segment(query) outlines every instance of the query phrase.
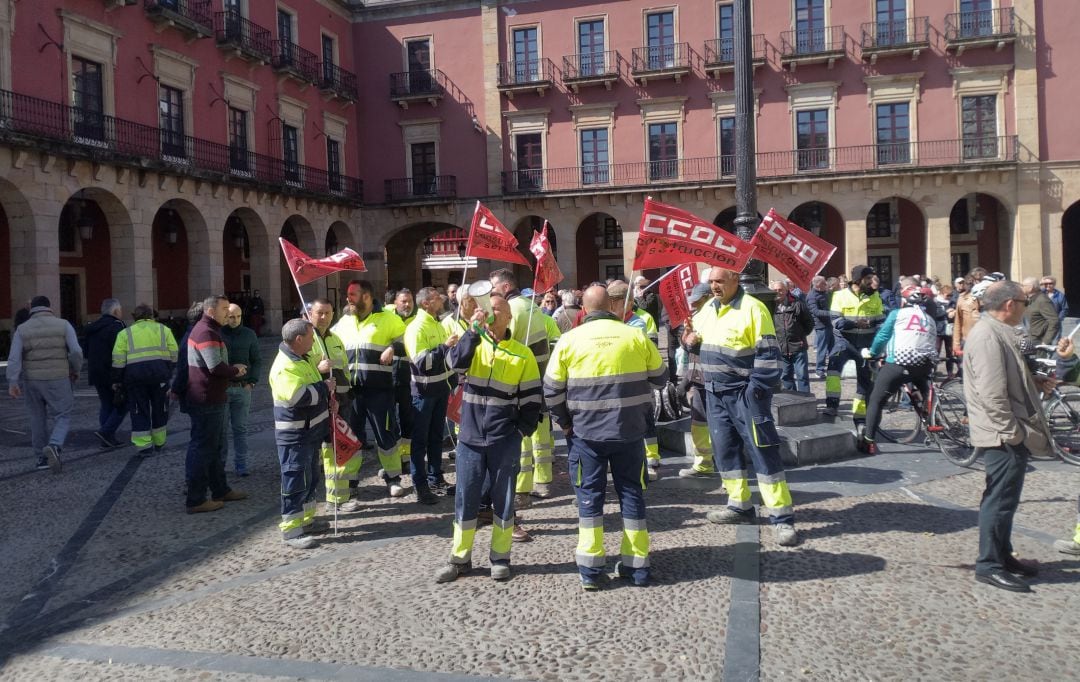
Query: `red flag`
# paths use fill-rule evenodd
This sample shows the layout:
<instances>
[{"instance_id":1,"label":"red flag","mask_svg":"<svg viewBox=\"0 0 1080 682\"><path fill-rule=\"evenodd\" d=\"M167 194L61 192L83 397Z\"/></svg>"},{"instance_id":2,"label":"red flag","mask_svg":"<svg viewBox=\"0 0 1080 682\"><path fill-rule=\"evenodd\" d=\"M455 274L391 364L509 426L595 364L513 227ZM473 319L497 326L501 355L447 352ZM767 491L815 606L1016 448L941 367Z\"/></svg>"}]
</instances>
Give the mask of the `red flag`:
<instances>
[{"instance_id":1,"label":"red flag","mask_svg":"<svg viewBox=\"0 0 1080 682\"><path fill-rule=\"evenodd\" d=\"M544 294L565 278L559 267L551 250L547 234L548 224L545 220L542 233L537 233L534 229L529 251L537 258L537 265L535 271L533 288L536 294Z\"/></svg>"},{"instance_id":2,"label":"red flag","mask_svg":"<svg viewBox=\"0 0 1080 682\"><path fill-rule=\"evenodd\" d=\"M719 227L705 221L686 211L654 201L650 198L646 198L640 226L633 269L638 270L682 264L690 261L701 262L735 271L741 271L753 253L753 246Z\"/></svg>"},{"instance_id":3,"label":"red flag","mask_svg":"<svg viewBox=\"0 0 1080 682\"><path fill-rule=\"evenodd\" d=\"M295 245L283 238L279 238L286 262L297 285L303 285L336 272L349 270L366 271L366 267L360 255L350 248L346 248L339 252L320 259L311 258L305 254Z\"/></svg>"},{"instance_id":4,"label":"red flag","mask_svg":"<svg viewBox=\"0 0 1080 682\"><path fill-rule=\"evenodd\" d=\"M463 400L463 385L459 385L450 395L446 414L447 418L453 422L460 425L461 421L461 411Z\"/></svg>"},{"instance_id":5,"label":"red flag","mask_svg":"<svg viewBox=\"0 0 1080 682\"><path fill-rule=\"evenodd\" d=\"M807 291L811 288L811 279L819 273L835 252L836 247L801 227L777 214L771 207L757 229L751 242L756 248L756 256L775 267L789 277L800 289Z\"/></svg>"},{"instance_id":6,"label":"red flag","mask_svg":"<svg viewBox=\"0 0 1080 682\"><path fill-rule=\"evenodd\" d=\"M333 441L335 449L335 461L337 466L342 466L350 460L360 448L360 444L355 434L344 418L338 414L333 414Z\"/></svg>"},{"instance_id":7,"label":"red flag","mask_svg":"<svg viewBox=\"0 0 1080 682\"><path fill-rule=\"evenodd\" d=\"M679 267L675 272L664 277L657 285L659 297L668 313L670 327L675 328L691 317L692 313L688 301L688 295L695 283L695 268L690 264L686 264Z\"/></svg>"},{"instance_id":8,"label":"red flag","mask_svg":"<svg viewBox=\"0 0 1080 682\"><path fill-rule=\"evenodd\" d=\"M472 220L466 252L467 256L520 264L531 267L525 256L518 251L518 243L515 237L491 212L488 208L477 202L477 206Z\"/></svg>"}]
</instances>

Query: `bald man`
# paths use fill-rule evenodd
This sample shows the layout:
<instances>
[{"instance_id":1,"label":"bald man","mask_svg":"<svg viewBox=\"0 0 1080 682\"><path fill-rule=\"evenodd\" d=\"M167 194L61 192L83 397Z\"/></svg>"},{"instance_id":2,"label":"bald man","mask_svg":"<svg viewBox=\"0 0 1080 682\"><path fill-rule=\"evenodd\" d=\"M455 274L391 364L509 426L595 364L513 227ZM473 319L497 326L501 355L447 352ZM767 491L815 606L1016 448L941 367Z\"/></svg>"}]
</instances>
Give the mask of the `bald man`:
<instances>
[{"instance_id":1,"label":"bald man","mask_svg":"<svg viewBox=\"0 0 1080 682\"><path fill-rule=\"evenodd\" d=\"M248 453L247 428L253 386L258 382L261 372L261 360L257 336L252 329L242 324L242 310L238 304L229 303L226 324L222 326L222 336L227 348L230 362L248 366L248 372L242 376L231 379L227 391L228 408L227 413L233 440L233 457L235 472L242 477L248 476L247 457Z\"/></svg>"}]
</instances>

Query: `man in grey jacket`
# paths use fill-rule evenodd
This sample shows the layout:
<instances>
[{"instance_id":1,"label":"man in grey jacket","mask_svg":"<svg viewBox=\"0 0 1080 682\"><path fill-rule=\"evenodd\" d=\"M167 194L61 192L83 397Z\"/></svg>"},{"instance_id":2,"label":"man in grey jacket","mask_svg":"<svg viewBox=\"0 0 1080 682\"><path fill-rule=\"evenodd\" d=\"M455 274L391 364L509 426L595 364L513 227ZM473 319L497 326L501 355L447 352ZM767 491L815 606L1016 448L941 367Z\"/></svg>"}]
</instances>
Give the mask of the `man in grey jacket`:
<instances>
[{"instance_id":1,"label":"man in grey jacket","mask_svg":"<svg viewBox=\"0 0 1080 682\"><path fill-rule=\"evenodd\" d=\"M1037 566L1019 561L1013 556L1010 536L1015 512L1019 504L1028 456L1049 454L1050 438L1042 412L1040 392L1051 389L1057 380L1032 376L1022 355L1016 330L1027 308L1027 298L1020 284L1012 281L1000 281L989 286L981 301L982 314L965 342L963 363L964 387L972 446L983 449L986 481L979 512L979 551L975 569L977 581L1014 592L1031 592L1024 578L1037 576Z\"/></svg>"},{"instance_id":2,"label":"man in grey jacket","mask_svg":"<svg viewBox=\"0 0 1080 682\"><path fill-rule=\"evenodd\" d=\"M1029 341L1033 344L1042 344L1047 345L1055 343L1059 335L1061 323L1057 310L1051 300L1040 288L1038 278L1029 277L1023 280L1024 295L1028 298L1028 303L1025 316Z\"/></svg>"},{"instance_id":3,"label":"man in grey jacket","mask_svg":"<svg viewBox=\"0 0 1080 682\"><path fill-rule=\"evenodd\" d=\"M73 405L73 383L78 377L84 357L72 324L53 315L48 297L36 295L31 301L29 319L17 329L12 339L6 376L9 384L9 394L14 398L24 398L31 427L32 447L38 455L37 468L59 473L61 465L60 455L70 426L70 415ZM47 430L47 416L51 411L54 421L52 431Z\"/></svg>"}]
</instances>

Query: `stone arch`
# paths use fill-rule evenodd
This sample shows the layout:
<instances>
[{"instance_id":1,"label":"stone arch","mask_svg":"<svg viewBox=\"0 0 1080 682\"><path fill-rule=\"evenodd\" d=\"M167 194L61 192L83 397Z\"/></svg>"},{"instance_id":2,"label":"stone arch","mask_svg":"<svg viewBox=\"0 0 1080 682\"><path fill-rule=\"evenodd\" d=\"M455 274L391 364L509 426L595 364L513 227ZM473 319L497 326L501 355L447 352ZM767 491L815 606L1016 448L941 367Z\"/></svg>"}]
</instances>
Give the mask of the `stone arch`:
<instances>
[{"instance_id":1,"label":"stone arch","mask_svg":"<svg viewBox=\"0 0 1080 682\"><path fill-rule=\"evenodd\" d=\"M981 266L991 271L1001 271L1008 275L1007 262L1003 255L1010 253L1012 232L1010 214L1006 205L996 195L982 192L972 192L961 197L952 204L949 215L950 251L950 270L953 277L965 274L974 266Z\"/></svg>"},{"instance_id":2,"label":"stone arch","mask_svg":"<svg viewBox=\"0 0 1080 682\"><path fill-rule=\"evenodd\" d=\"M1062 216L1061 226L1062 234L1062 256L1063 268L1062 279L1058 286L1068 295L1071 291L1078 302L1073 305L1080 309L1080 199L1068 207Z\"/></svg>"},{"instance_id":3,"label":"stone arch","mask_svg":"<svg viewBox=\"0 0 1080 682\"><path fill-rule=\"evenodd\" d=\"M927 219L921 208L910 200L899 196L890 196L875 202L866 214L866 238L868 264L878 270L882 286L890 288L895 286L900 275L927 274Z\"/></svg>"},{"instance_id":4,"label":"stone arch","mask_svg":"<svg viewBox=\"0 0 1080 682\"><path fill-rule=\"evenodd\" d=\"M34 231L33 213L29 203L20 191L6 179L0 178L0 268L4 269L4 274L0 275L0 321L12 318L15 310L25 304L30 295L20 295L26 288L18 286L21 281L30 279L30 274L26 269L32 263L28 249L32 251L31 242L28 238Z\"/></svg>"},{"instance_id":5,"label":"stone arch","mask_svg":"<svg viewBox=\"0 0 1080 682\"><path fill-rule=\"evenodd\" d=\"M827 277L841 275L845 269L845 224L844 219L839 210L831 204L821 201L815 200L799 204L787 215L788 219L815 234L837 248L831 259L825 265L820 274Z\"/></svg>"},{"instance_id":6,"label":"stone arch","mask_svg":"<svg viewBox=\"0 0 1080 682\"><path fill-rule=\"evenodd\" d=\"M485 276L492 267L499 267L490 261L464 257L464 249L467 238L465 228L449 222L434 220L409 224L389 235L385 243L386 287L392 289L408 288L415 291L424 286L445 286L452 281L460 282L467 266L469 282Z\"/></svg>"},{"instance_id":7,"label":"stone arch","mask_svg":"<svg viewBox=\"0 0 1080 682\"><path fill-rule=\"evenodd\" d=\"M586 216L579 222L575 235L577 261L576 268L578 285L584 286L593 281L603 281L609 276L626 277L623 250L623 227L614 216L605 212L595 212Z\"/></svg>"},{"instance_id":8,"label":"stone arch","mask_svg":"<svg viewBox=\"0 0 1080 682\"><path fill-rule=\"evenodd\" d=\"M213 262L218 249L210 248L208 226L200 210L186 199L173 198L164 202L155 213L151 222L151 242L155 284L153 304L161 315L183 316L193 300L221 291L223 285L213 273L222 271Z\"/></svg>"},{"instance_id":9,"label":"stone arch","mask_svg":"<svg viewBox=\"0 0 1080 682\"><path fill-rule=\"evenodd\" d=\"M152 289L139 279L150 272L149 268L142 270L136 256L134 225L127 209L117 196L102 188L88 187L74 192L64 204L51 233L52 247L58 250L57 266L59 296L53 307L74 324L82 324L98 314L100 302L109 297L118 298L128 310L141 301L137 300L139 292L148 292Z\"/></svg>"}]
</instances>

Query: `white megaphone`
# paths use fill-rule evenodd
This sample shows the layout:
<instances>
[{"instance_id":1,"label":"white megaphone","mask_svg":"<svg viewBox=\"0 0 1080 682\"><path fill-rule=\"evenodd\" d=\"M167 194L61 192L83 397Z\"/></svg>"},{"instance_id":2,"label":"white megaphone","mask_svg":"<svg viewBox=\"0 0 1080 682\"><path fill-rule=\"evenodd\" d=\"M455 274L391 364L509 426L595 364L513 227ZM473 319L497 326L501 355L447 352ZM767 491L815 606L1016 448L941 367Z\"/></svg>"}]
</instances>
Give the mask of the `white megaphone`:
<instances>
[{"instance_id":1,"label":"white megaphone","mask_svg":"<svg viewBox=\"0 0 1080 682\"><path fill-rule=\"evenodd\" d=\"M468 285L468 295L474 299L478 307L487 313L489 323L494 320L493 310L490 298L493 287L492 283L487 280L481 280Z\"/></svg>"}]
</instances>

